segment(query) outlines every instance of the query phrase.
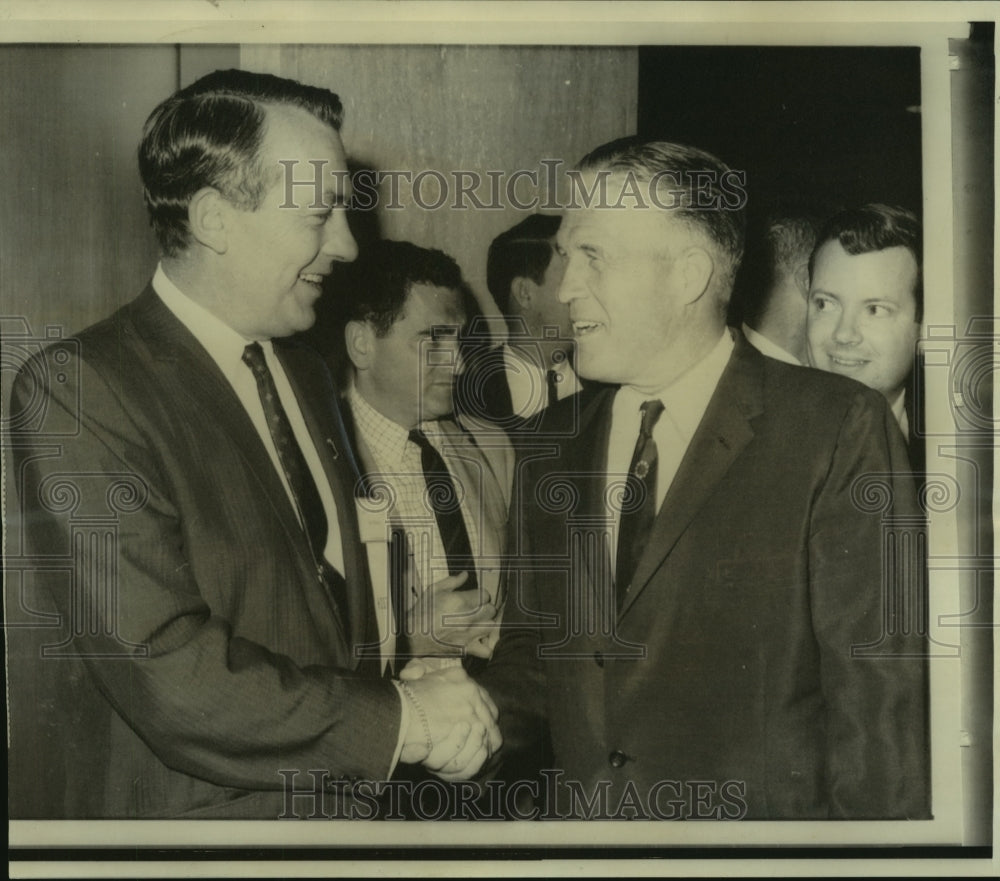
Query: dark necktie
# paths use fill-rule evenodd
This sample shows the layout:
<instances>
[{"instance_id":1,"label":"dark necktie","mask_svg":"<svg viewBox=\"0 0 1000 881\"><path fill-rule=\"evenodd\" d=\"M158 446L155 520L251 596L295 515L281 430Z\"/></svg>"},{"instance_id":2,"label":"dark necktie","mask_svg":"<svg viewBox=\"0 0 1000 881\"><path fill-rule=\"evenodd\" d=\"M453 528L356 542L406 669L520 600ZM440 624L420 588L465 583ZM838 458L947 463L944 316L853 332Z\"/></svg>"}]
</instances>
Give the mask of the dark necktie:
<instances>
[{"instance_id":1,"label":"dark necktie","mask_svg":"<svg viewBox=\"0 0 1000 881\"><path fill-rule=\"evenodd\" d=\"M424 433L417 428L409 432L409 440L420 448L422 466L429 500L434 512L448 564L449 574L453 575L468 570L468 578L459 590L471 590L477 587L476 569L470 542L461 509L460 499L456 492L452 477L438 451L432 446Z\"/></svg>"},{"instance_id":2,"label":"dark necktie","mask_svg":"<svg viewBox=\"0 0 1000 881\"><path fill-rule=\"evenodd\" d=\"M546 374L546 379L548 396L547 397L547 405L551 406L558 402L558 385L560 381L559 373L553 369L549 369Z\"/></svg>"},{"instance_id":3,"label":"dark necktie","mask_svg":"<svg viewBox=\"0 0 1000 881\"><path fill-rule=\"evenodd\" d=\"M656 513L657 450L652 434L653 428L664 409L662 401L652 399L641 404L642 420L638 437L627 477L618 537L616 571L616 597L618 609L622 606L637 565L646 544Z\"/></svg>"},{"instance_id":4,"label":"dark necktie","mask_svg":"<svg viewBox=\"0 0 1000 881\"><path fill-rule=\"evenodd\" d=\"M316 485L280 400L261 346L255 342L245 348L242 358L254 375L269 430L298 515L309 544L315 564L322 580L332 589L336 587L331 580L343 580L335 570L325 562L324 556L328 525L321 499ZM341 602L338 591L334 590L335 597Z\"/></svg>"}]
</instances>

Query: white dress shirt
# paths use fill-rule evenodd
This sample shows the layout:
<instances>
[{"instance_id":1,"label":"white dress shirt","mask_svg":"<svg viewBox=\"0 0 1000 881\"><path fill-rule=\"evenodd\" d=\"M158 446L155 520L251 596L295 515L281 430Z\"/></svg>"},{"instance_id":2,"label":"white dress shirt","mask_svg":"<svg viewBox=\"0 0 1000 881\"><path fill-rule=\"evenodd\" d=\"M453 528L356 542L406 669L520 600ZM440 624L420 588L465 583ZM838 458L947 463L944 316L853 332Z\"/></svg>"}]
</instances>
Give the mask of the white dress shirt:
<instances>
[{"instance_id":1,"label":"white dress shirt","mask_svg":"<svg viewBox=\"0 0 1000 881\"><path fill-rule=\"evenodd\" d=\"M665 407L653 429L653 436L657 449L656 508L658 512L732 353L734 341L727 329L709 353L666 388L654 393L642 394L626 385L619 389L613 402L607 461L606 492L613 535L617 535L621 512L621 501L627 475L639 434L642 418L640 408L643 401L659 399ZM611 572L616 568L616 542L611 541Z\"/></svg>"},{"instance_id":2,"label":"white dress shirt","mask_svg":"<svg viewBox=\"0 0 1000 881\"><path fill-rule=\"evenodd\" d=\"M164 304L195 337L219 367L249 416L295 509L295 504L267 423L254 375L242 359L244 350L252 341L245 338L177 288L158 265L151 285ZM304 421L298 402L269 339L260 343L283 407L317 488L326 516L328 527L324 557L342 576L345 572L343 551L335 501L315 445Z\"/></svg>"}]
</instances>

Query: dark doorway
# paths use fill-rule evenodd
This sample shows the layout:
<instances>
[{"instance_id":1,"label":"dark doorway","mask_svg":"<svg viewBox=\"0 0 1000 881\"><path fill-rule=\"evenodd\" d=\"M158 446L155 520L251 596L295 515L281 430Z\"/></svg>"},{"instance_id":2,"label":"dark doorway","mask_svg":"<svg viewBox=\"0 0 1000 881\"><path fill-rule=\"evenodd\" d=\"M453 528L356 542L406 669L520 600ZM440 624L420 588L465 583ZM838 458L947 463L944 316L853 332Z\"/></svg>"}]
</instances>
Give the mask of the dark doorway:
<instances>
[{"instance_id":1,"label":"dark doorway","mask_svg":"<svg viewBox=\"0 0 1000 881\"><path fill-rule=\"evenodd\" d=\"M921 179L920 51L913 47L647 47L639 50L638 135L688 143L716 154L734 169L746 170L751 211L787 204L812 206L823 211L869 202L898 204L920 213Z\"/></svg>"}]
</instances>

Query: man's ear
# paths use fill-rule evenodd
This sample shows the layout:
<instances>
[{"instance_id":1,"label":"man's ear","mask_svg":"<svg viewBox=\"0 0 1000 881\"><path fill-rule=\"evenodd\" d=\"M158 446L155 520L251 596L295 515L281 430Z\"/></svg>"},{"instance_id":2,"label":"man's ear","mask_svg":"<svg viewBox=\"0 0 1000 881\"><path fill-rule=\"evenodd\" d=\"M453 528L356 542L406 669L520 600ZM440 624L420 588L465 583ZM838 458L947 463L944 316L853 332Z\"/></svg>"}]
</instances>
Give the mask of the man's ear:
<instances>
[{"instance_id":1,"label":"man's ear","mask_svg":"<svg viewBox=\"0 0 1000 881\"><path fill-rule=\"evenodd\" d=\"M195 193L188 206L188 221L192 236L201 244L220 255L228 251L228 239L227 218L233 207L215 188L205 187Z\"/></svg>"},{"instance_id":2,"label":"man's ear","mask_svg":"<svg viewBox=\"0 0 1000 881\"><path fill-rule=\"evenodd\" d=\"M684 304L692 304L701 298L706 292L715 273L715 261L711 254L705 249L697 246L690 246L683 251L679 258L684 295L683 300Z\"/></svg>"},{"instance_id":3,"label":"man's ear","mask_svg":"<svg viewBox=\"0 0 1000 881\"><path fill-rule=\"evenodd\" d=\"M810 283L809 268L808 263L801 263L795 270L793 274L793 278L797 288L804 299L808 298L809 287Z\"/></svg>"},{"instance_id":4,"label":"man's ear","mask_svg":"<svg viewBox=\"0 0 1000 881\"><path fill-rule=\"evenodd\" d=\"M357 370L365 370L370 367L374 350L374 330L369 322L353 320L348 322L345 328L345 345L347 354Z\"/></svg>"},{"instance_id":5,"label":"man's ear","mask_svg":"<svg viewBox=\"0 0 1000 881\"><path fill-rule=\"evenodd\" d=\"M534 296L534 283L531 279L521 276L516 276L511 283L511 300L517 304L522 313L527 312L531 307Z\"/></svg>"}]
</instances>

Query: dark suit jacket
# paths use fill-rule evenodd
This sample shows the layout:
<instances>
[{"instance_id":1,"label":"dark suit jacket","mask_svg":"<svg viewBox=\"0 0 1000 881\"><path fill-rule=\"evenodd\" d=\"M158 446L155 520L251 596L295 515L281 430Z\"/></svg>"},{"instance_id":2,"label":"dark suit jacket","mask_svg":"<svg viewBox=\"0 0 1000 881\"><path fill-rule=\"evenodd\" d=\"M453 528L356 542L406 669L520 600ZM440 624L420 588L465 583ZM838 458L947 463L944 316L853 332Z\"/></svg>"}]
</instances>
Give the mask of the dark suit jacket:
<instances>
[{"instance_id":1,"label":"dark suit jacket","mask_svg":"<svg viewBox=\"0 0 1000 881\"><path fill-rule=\"evenodd\" d=\"M616 615L610 563L603 544L606 453L613 391L600 393L582 415L579 439L563 444L557 455L522 459L515 483L510 577L504 631L484 680L500 707L506 749L513 753L549 733L562 788L559 810L577 816L635 816L628 804L638 798L643 815L772 818L887 818L928 816L927 680L922 651L926 622L901 619L925 608L915 595L921 584L906 585L906 604L897 618L883 615L884 517L917 515L899 430L881 396L848 379L764 358L741 337L664 501L622 609Z\"/></svg>"},{"instance_id":2,"label":"dark suit jacket","mask_svg":"<svg viewBox=\"0 0 1000 881\"><path fill-rule=\"evenodd\" d=\"M19 604L45 626L18 630L11 643L12 770L29 778L20 800L11 804L12 815L64 817L277 817L289 805L280 789L287 783L308 791L318 777L384 779L396 745L401 707L392 683L362 673L351 646L372 634L372 610L367 566L360 549L353 497L355 474L328 373L310 349L275 342L321 457L337 503L348 589L346 618L321 582L286 492L250 419L209 355L148 287L139 298L79 336L77 355L66 365L48 351L21 373L13 391L15 410L35 401L46 410L41 432L14 434L16 477L29 547L55 571L29 579ZM79 400L71 384L55 381L67 372L78 376Z\"/></svg>"}]
</instances>

